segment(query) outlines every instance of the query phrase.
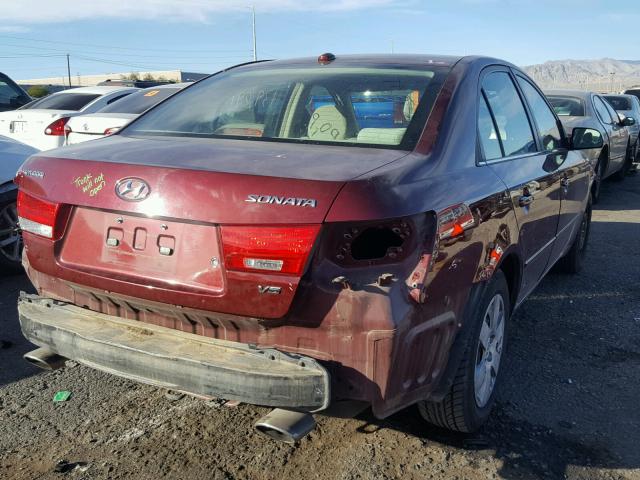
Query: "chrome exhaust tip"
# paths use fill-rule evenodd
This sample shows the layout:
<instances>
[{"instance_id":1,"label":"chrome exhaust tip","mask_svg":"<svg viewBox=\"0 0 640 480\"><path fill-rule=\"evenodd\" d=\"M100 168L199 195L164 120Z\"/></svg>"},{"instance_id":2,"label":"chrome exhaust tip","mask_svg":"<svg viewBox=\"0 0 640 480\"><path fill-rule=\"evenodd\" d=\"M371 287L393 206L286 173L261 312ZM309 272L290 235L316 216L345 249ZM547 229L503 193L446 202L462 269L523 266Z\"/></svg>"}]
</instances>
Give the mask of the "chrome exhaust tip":
<instances>
[{"instance_id":1,"label":"chrome exhaust tip","mask_svg":"<svg viewBox=\"0 0 640 480\"><path fill-rule=\"evenodd\" d=\"M46 348L39 348L23 355L23 358L34 365L46 370L55 370L63 367L67 359Z\"/></svg>"},{"instance_id":2,"label":"chrome exhaust tip","mask_svg":"<svg viewBox=\"0 0 640 480\"><path fill-rule=\"evenodd\" d=\"M294 444L314 429L316 425L314 417L310 413L299 412L281 409L274 409L262 418L255 424L255 428L261 433L275 440L290 444Z\"/></svg>"}]
</instances>

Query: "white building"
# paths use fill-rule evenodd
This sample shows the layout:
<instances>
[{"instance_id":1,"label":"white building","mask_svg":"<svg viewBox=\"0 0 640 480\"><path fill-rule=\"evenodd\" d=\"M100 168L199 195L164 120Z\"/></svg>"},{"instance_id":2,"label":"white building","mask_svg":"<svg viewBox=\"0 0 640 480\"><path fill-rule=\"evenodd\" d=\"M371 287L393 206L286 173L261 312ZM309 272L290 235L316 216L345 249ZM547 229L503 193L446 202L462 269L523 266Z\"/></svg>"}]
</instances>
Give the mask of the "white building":
<instances>
[{"instance_id":1,"label":"white building","mask_svg":"<svg viewBox=\"0 0 640 480\"><path fill-rule=\"evenodd\" d=\"M178 82L193 81L197 80L209 75L205 73L185 72L178 70L170 70L166 71L151 71L114 73L90 75L71 75L71 87L88 86L94 86L101 82L108 80L120 80L128 76L132 73L136 73L141 81L146 75L151 75L155 81L159 79ZM19 85L38 85L69 86L69 80L67 76L56 77L18 80Z\"/></svg>"}]
</instances>

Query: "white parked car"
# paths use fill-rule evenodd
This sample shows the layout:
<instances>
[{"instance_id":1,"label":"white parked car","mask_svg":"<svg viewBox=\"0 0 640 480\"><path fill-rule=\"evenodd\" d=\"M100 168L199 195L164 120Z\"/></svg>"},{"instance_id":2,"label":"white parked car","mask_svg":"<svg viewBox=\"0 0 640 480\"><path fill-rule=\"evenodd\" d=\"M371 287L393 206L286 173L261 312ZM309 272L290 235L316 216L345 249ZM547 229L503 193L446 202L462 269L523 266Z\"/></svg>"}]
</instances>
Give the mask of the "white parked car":
<instances>
[{"instance_id":1,"label":"white parked car","mask_svg":"<svg viewBox=\"0 0 640 480\"><path fill-rule=\"evenodd\" d=\"M21 264L22 240L18 228L18 220L16 204L17 194L17 188L13 180L22 163L32 154L39 150L6 137L0 136L0 274L19 271Z\"/></svg>"},{"instance_id":2,"label":"white parked car","mask_svg":"<svg viewBox=\"0 0 640 480\"><path fill-rule=\"evenodd\" d=\"M139 90L132 87L99 86L95 87L81 87L58 92L28 104L19 109L0 113L0 134L19 141L40 150L47 150L64 145L64 128L71 117L87 113L93 113L127 95Z\"/></svg>"},{"instance_id":3,"label":"white parked car","mask_svg":"<svg viewBox=\"0 0 640 480\"><path fill-rule=\"evenodd\" d=\"M86 114L71 118L66 125L66 144L69 145L99 138L112 134L126 125L142 113L192 83L191 82L183 83L169 84L143 89L108 105L96 113Z\"/></svg>"}]
</instances>

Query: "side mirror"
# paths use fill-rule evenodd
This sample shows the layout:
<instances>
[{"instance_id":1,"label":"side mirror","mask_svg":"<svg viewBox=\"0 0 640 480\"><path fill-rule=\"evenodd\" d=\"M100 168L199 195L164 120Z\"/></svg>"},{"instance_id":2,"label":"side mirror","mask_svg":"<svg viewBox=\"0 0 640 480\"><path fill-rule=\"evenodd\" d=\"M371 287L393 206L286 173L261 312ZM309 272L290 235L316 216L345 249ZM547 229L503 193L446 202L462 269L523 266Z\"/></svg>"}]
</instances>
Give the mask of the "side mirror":
<instances>
[{"instance_id":1,"label":"side mirror","mask_svg":"<svg viewBox=\"0 0 640 480\"><path fill-rule=\"evenodd\" d=\"M632 117L626 117L622 120L621 125L624 126L632 126L636 124L636 120Z\"/></svg>"},{"instance_id":2,"label":"side mirror","mask_svg":"<svg viewBox=\"0 0 640 480\"><path fill-rule=\"evenodd\" d=\"M570 142L570 148L573 150L578 150L600 148L604 146L602 135L598 130L587 128L578 127L573 129Z\"/></svg>"}]
</instances>

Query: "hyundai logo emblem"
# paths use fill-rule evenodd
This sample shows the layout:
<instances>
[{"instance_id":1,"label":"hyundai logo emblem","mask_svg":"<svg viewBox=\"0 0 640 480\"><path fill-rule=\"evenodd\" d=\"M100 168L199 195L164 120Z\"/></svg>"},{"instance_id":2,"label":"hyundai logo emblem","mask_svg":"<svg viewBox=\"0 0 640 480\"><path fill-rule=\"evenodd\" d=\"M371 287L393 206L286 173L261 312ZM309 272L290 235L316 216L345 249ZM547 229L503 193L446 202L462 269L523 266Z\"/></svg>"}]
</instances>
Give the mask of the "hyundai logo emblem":
<instances>
[{"instance_id":1,"label":"hyundai logo emblem","mask_svg":"<svg viewBox=\"0 0 640 480\"><path fill-rule=\"evenodd\" d=\"M150 193L150 186L143 180L138 178L130 177L128 178L123 178L116 183L115 190L116 195L122 199L128 201L141 201L147 198Z\"/></svg>"}]
</instances>

